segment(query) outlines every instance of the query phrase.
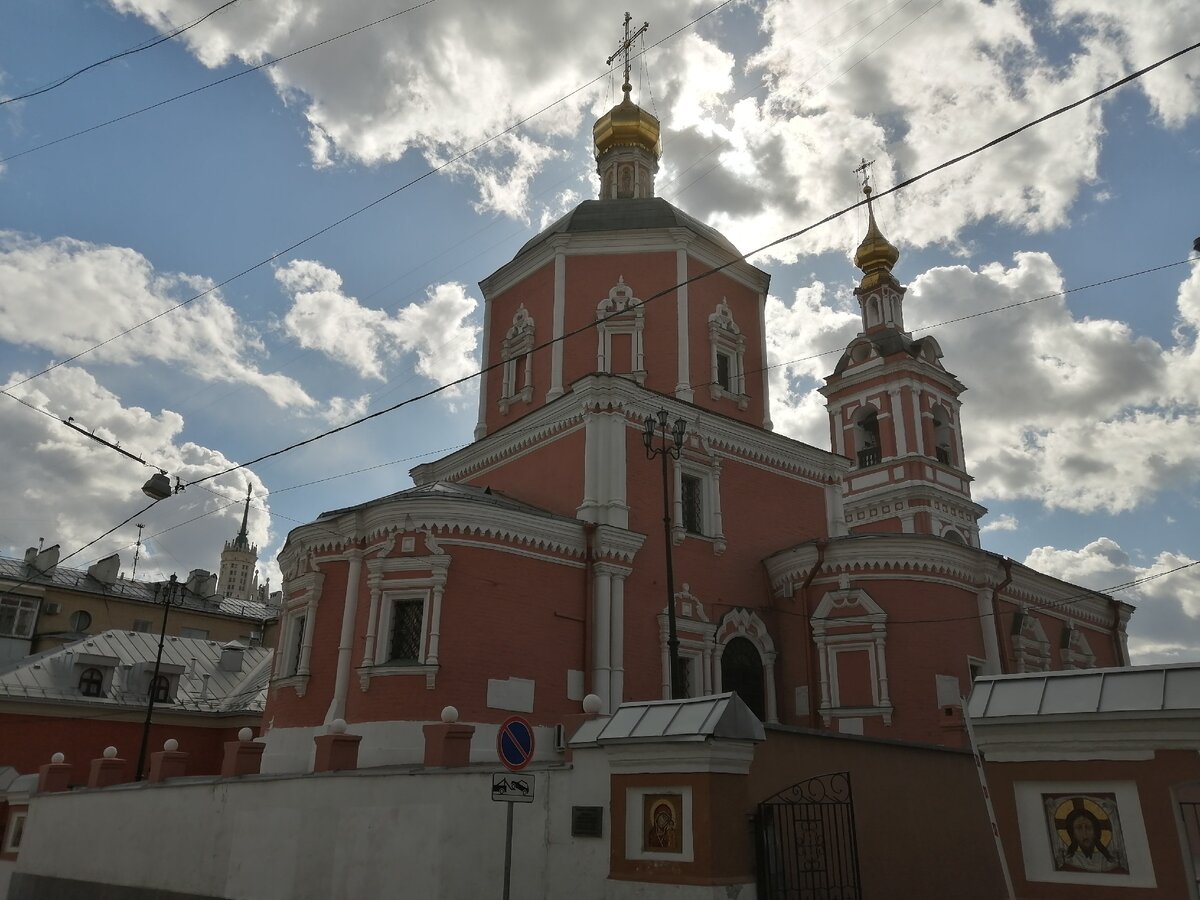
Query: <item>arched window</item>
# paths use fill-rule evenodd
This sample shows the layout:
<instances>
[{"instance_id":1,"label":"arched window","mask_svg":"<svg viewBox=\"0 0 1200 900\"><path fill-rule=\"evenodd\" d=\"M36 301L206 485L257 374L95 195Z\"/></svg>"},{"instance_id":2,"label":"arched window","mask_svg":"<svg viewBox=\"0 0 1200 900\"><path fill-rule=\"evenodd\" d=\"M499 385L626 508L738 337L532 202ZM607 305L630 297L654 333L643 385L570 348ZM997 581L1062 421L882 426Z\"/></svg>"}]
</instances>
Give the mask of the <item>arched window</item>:
<instances>
[{"instance_id":1,"label":"arched window","mask_svg":"<svg viewBox=\"0 0 1200 900\"><path fill-rule=\"evenodd\" d=\"M751 641L743 637L735 637L728 642L721 657L721 681L723 690L735 692L760 720L766 721L766 712L763 665L759 652Z\"/></svg>"},{"instance_id":2,"label":"arched window","mask_svg":"<svg viewBox=\"0 0 1200 900\"><path fill-rule=\"evenodd\" d=\"M882 459L878 418L878 413L874 406L866 405L855 416L855 432L857 451L857 457L859 468L878 464Z\"/></svg>"},{"instance_id":3,"label":"arched window","mask_svg":"<svg viewBox=\"0 0 1200 900\"><path fill-rule=\"evenodd\" d=\"M499 403L501 413L507 413L512 404L519 401L528 402L532 399L532 353L534 345L535 322L522 303L514 315L512 326L508 330L501 346L501 358L505 361L502 370L501 395Z\"/></svg>"},{"instance_id":4,"label":"arched window","mask_svg":"<svg viewBox=\"0 0 1200 900\"><path fill-rule=\"evenodd\" d=\"M715 400L725 397L733 398L741 410L747 408L748 404L744 383L744 360L746 340L739 327L734 320L732 311L723 298L708 318L710 342L710 397Z\"/></svg>"},{"instance_id":5,"label":"arched window","mask_svg":"<svg viewBox=\"0 0 1200 900\"><path fill-rule=\"evenodd\" d=\"M950 415L944 406L939 404L932 407L931 411L934 431L935 456L939 462L952 466L955 462L953 450L953 439L950 424Z\"/></svg>"},{"instance_id":6,"label":"arched window","mask_svg":"<svg viewBox=\"0 0 1200 900\"><path fill-rule=\"evenodd\" d=\"M596 310L597 326L597 371L630 377L639 384L644 384L646 374L643 337L644 315L641 301L635 298L632 288L625 283L622 276L606 298L599 303Z\"/></svg>"},{"instance_id":7,"label":"arched window","mask_svg":"<svg viewBox=\"0 0 1200 900\"><path fill-rule=\"evenodd\" d=\"M943 539L956 544L965 544L965 541L959 532L953 529L947 529L942 535Z\"/></svg>"},{"instance_id":8,"label":"arched window","mask_svg":"<svg viewBox=\"0 0 1200 900\"><path fill-rule=\"evenodd\" d=\"M98 697L102 696L103 674L100 669L93 667L89 667L82 672L79 683L79 688L82 695L86 697Z\"/></svg>"},{"instance_id":9,"label":"arched window","mask_svg":"<svg viewBox=\"0 0 1200 900\"><path fill-rule=\"evenodd\" d=\"M170 683L168 677L164 675L160 675L152 679L148 692L155 702L170 702Z\"/></svg>"}]
</instances>

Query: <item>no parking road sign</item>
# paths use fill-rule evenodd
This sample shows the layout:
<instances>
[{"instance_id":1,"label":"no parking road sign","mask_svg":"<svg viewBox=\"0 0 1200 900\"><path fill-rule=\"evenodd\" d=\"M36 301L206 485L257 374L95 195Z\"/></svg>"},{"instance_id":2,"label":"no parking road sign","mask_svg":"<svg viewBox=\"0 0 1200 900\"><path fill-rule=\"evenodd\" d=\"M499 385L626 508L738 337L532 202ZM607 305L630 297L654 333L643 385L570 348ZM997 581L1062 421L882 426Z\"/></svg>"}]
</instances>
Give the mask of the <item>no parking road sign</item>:
<instances>
[{"instance_id":1,"label":"no parking road sign","mask_svg":"<svg viewBox=\"0 0 1200 900\"><path fill-rule=\"evenodd\" d=\"M511 771L519 771L527 766L531 760L534 752L535 742L532 727L529 722L520 716L512 716L500 725L497 737L497 748L498 756L503 765Z\"/></svg>"}]
</instances>

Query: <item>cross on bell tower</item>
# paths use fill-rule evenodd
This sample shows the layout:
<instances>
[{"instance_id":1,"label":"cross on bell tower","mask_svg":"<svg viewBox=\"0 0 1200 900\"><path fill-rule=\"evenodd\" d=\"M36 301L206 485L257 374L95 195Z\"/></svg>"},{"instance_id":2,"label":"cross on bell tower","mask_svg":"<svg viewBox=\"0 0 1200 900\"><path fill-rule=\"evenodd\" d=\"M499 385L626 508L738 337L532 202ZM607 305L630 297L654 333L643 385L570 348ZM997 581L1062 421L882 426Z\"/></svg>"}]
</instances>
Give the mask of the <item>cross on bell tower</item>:
<instances>
[{"instance_id":1,"label":"cross on bell tower","mask_svg":"<svg viewBox=\"0 0 1200 900\"><path fill-rule=\"evenodd\" d=\"M620 56L624 56L624 75L622 89L625 94L629 95L632 89L630 78L630 56L633 43L648 30L649 22L645 20L638 30L631 35L629 31L632 16L627 10L624 17L624 37L616 51L606 59L605 64L609 65Z\"/></svg>"}]
</instances>

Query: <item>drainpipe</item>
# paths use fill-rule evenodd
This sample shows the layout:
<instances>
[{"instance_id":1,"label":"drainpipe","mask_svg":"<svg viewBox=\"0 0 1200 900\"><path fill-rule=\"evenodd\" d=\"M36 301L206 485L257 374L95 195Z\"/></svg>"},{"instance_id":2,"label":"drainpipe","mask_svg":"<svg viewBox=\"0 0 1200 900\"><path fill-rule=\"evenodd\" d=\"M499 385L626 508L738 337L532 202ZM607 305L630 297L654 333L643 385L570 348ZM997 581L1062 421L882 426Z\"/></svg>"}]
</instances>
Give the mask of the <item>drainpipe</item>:
<instances>
[{"instance_id":1,"label":"drainpipe","mask_svg":"<svg viewBox=\"0 0 1200 900\"><path fill-rule=\"evenodd\" d=\"M806 632L804 644L806 648L806 661L809 683L808 687L809 727L816 728L818 719L817 713L819 688L819 674L816 669L815 640L813 636L811 624L812 614L809 596L809 589L818 571L823 565L828 544L827 540L816 540L815 545L818 556L800 588L803 607L803 615Z\"/></svg>"},{"instance_id":2,"label":"drainpipe","mask_svg":"<svg viewBox=\"0 0 1200 900\"><path fill-rule=\"evenodd\" d=\"M999 615L999 608L998 604L1000 593L1012 583L1012 568L1013 560L1007 556L1002 558L1001 563L1005 573L1004 579L992 591L992 598L991 602L993 623L996 631L999 656L997 662L1000 670L997 674L1002 674L1005 667L1004 662L1005 656L1004 637Z\"/></svg>"},{"instance_id":3,"label":"drainpipe","mask_svg":"<svg viewBox=\"0 0 1200 900\"><path fill-rule=\"evenodd\" d=\"M585 537L585 554L583 636L583 665L585 693L596 693L596 687L593 683L593 670L592 635L594 628L593 597L594 593L594 571L595 551L594 547L596 524L591 522L583 522Z\"/></svg>"}]
</instances>

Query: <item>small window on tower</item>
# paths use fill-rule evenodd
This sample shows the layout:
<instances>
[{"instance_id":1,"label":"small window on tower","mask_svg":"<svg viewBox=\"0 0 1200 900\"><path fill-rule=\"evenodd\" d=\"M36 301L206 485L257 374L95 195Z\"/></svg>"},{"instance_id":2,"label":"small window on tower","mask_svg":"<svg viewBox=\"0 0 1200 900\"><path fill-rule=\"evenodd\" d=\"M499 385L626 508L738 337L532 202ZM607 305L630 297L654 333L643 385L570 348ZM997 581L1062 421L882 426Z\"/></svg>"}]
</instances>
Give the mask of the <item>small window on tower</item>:
<instances>
[{"instance_id":1,"label":"small window on tower","mask_svg":"<svg viewBox=\"0 0 1200 900\"><path fill-rule=\"evenodd\" d=\"M682 524L687 532L695 534L703 534L703 503L702 499L703 483L701 479L695 476L685 474L681 476Z\"/></svg>"}]
</instances>

